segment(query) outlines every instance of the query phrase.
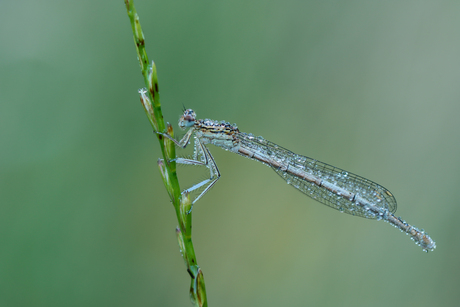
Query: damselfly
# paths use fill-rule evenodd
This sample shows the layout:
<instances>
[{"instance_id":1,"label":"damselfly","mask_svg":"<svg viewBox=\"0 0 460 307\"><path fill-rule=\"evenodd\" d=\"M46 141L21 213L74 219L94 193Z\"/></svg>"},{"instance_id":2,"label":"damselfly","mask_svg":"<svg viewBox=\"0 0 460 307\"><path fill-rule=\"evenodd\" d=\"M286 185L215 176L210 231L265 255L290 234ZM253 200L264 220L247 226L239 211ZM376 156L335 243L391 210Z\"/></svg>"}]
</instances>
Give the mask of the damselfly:
<instances>
[{"instance_id":1,"label":"damselfly","mask_svg":"<svg viewBox=\"0 0 460 307\"><path fill-rule=\"evenodd\" d=\"M179 142L166 134L161 134L170 139L178 146L184 148L188 145L193 134L195 138L193 159L177 158L175 162L183 164L203 165L209 168L210 178L199 183L183 192L189 192L202 188L202 192L193 200L192 205L203 196L220 178L220 172L209 150L205 145L211 144L260 162L269 166L289 184L308 196L330 207L345 213L370 219L384 220L409 235L425 251L435 250L436 244L425 231L412 226L394 215L397 208L396 200L391 192L379 184L360 176L330 165L292 152L262 138L246 133L240 132L236 125L232 125L227 122L210 120L197 120L195 112L188 108L179 119L179 127L183 129L190 128Z\"/></svg>"}]
</instances>

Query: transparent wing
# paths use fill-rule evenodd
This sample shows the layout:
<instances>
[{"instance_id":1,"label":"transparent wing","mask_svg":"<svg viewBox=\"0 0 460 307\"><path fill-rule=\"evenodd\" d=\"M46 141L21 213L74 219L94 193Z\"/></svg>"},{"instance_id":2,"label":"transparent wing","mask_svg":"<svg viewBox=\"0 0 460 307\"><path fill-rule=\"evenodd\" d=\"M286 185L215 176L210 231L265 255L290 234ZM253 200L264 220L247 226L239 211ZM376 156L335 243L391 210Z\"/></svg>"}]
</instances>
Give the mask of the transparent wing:
<instances>
[{"instance_id":1,"label":"transparent wing","mask_svg":"<svg viewBox=\"0 0 460 307\"><path fill-rule=\"evenodd\" d=\"M396 200L390 191L378 184L361 176L354 174L333 166L292 152L260 137L254 137L253 135L240 133L239 140L246 146L264 154L281 163L301 170L323 180L334 184L346 190L367 200L376 206L394 213L397 208ZM376 216L369 213L366 209L361 206L357 206L352 200L336 194L313 182L310 182L286 172L284 168L276 168L270 165L275 172L289 184L306 195L330 207L338 210L342 212L375 220Z\"/></svg>"}]
</instances>

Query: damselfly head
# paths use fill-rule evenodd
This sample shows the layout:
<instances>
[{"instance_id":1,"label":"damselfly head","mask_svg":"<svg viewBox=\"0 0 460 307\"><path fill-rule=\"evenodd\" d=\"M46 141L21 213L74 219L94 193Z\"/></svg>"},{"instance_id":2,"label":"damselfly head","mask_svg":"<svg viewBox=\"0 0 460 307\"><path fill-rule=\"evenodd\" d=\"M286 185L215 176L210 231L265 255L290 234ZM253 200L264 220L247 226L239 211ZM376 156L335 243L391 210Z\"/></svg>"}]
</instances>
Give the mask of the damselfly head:
<instances>
[{"instance_id":1,"label":"damselfly head","mask_svg":"<svg viewBox=\"0 0 460 307\"><path fill-rule=\"evenodd\" d=\"M183 114L180 118L179 121L179 127L182 129L193 126L195 123L196 117L196 113L191 109L186 109Z\"/></svg>"}]
</instances>

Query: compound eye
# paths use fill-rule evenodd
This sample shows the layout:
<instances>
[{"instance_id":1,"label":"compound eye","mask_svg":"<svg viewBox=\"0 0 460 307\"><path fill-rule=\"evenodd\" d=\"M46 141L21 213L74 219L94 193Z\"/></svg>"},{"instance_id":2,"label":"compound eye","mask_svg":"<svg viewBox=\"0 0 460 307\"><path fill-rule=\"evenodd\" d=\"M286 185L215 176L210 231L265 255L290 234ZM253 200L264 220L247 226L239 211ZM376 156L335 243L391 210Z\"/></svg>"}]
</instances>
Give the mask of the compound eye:
<instances>
[{"instance_id":1,"label":"compound eye","mask_svg":"<svg viewBox=\"0 0 460 307\"><path fill-rule=\"evenodd\" d=\"M182 115L186 118L191 119L189 120L195 121L196 117L196 113L191 109L188 109L184 111L184 115Z\"/></svg>"},{"instance_id":2,"label":"compound eye","mask_svg":"<svg viewBox=\"0 0 460 307\"><path fill-rule=\"evenodd\" d=\"M184 111L184 113L179 120L179 126L181 129L185 129L186 127L190 127L194 125L196 120L196 114L192 109L188 109Z\"/></svg>"}]
</instances>

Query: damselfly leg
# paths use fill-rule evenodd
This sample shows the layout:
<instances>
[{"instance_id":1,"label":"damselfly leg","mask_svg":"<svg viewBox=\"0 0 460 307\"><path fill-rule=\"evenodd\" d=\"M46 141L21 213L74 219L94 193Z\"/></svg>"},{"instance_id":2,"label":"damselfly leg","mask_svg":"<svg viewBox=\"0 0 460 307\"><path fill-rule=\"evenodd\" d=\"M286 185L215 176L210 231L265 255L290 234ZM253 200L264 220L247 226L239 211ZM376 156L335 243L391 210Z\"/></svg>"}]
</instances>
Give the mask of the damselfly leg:
<instances>
[{"instance_id":1,"label":"damselfly leg","mask_svg":"<svg viewBox=\"0 0 460 307\"><path fill-rule=\"evenodd\" d=\"M212 155L207 147L197 138L195 138L194 143L194 150L193 159L181 158L176 158L174 161L179 164L190 165L206 166L209 170L210 178L202 181L183 191L182 190L182 194L191 192L204 187L200 194L192 201L192 206L188 213L192 210L194 204L211 189L211 188L218 180L221 176L218 168ZM162 133L157 133L169 139L175 143L175 145L181 148L185 148L190 142L191 134L192 130L189 130L183 138L179 141L166 134Z\"/></svg>"}]
</instances>

